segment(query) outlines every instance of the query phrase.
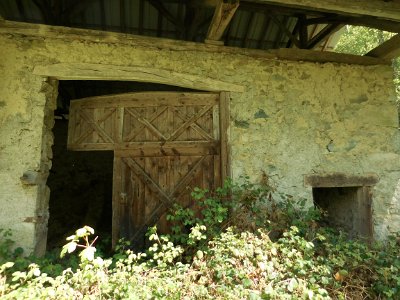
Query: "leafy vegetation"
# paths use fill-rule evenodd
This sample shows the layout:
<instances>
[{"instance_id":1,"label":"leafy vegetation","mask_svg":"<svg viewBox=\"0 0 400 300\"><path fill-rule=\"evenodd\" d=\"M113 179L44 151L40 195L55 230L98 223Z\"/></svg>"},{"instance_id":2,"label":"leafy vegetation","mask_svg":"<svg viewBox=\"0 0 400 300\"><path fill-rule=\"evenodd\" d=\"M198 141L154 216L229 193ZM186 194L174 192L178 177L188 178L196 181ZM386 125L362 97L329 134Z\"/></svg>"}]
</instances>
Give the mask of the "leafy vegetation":
<instances>
[{"instance_id":1,"label":"leafy vegetation","mask_svg":"<svg viewBox=\"0 0 400 300\"><path fill-rule=\"evenodd\" d=\"M0 267L0 298L6 299L207 299L395 299L400 297L400 260L396 238L389 239L386 244L369 245L357 240L349 240L345 233L320 226L321 213L318 209L305 207L306 201L278 193L265 179L263 183L255 185L245 181L240 186L229 181L223 187L213 191L194 189L193 196L200 206L200 213L176 205L167 217L173 226L171 235L159 235L155 227L149 228L148 237L154 244L143 253L135 253L129 249L129 242L122 240L112 258L99 257L95 244L97 237L93 238L93 229L87 226L76 231L67 241L61 252L62 260L45 258L32 263L32 258L21 258L20 254L10 251L10 240L8 235L0 243L1 254L3 263ZM63 270L47 272L46 268L57 263ZM28 267L16 264L19 259L27 261ZM70 266L63 265L66 256L71 262Z\"/></svg>"}]
</instances>

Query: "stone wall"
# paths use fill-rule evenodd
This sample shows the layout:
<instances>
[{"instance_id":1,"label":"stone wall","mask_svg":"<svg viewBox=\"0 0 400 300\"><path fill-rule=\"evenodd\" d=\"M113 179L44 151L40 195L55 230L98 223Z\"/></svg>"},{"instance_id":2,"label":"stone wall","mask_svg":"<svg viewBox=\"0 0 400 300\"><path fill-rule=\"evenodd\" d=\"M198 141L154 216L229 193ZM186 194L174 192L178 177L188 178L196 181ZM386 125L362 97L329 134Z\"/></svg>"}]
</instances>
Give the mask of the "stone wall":
<instances>
[{"instance_id":1,"label":"stone wall","mask_svg":"<svg viewBox=\"0 0 400 300\"><path fill-rule=\"evenodd\" d=\"M57 81L31 75L32 67L29 61L29 55L25 55L27 39L13 41L0 36L0 51L0 189L0 229L12 229L13 239L17 242L17 246L23 245L27 253L43 253L46 243L49 191L45 184L48 172L51 167L51 146L53 142L51 130L54 121L52 113L55 108L55 99L57 92Z\"/></svg>"},{"instance_id":2,"label":"stone wall","mask_svg":"<svg viewBox=\"0 0 400 300\"><path fill-rule=\"evenodd\" d=\"M82 40L64 35L59 37L27 36L11 32L0 34L0 206L0 228L12 228L19 244L32 251L45 231L42 225L47 217L46 197L47 192L43 180L37 185L22 184L20 178L26 171L37 171L45 178L51 163L48 159L52 157L48 150L52 140L49 130L52 125L48 113L53 107L56 84L32 73L35 66L62 63L68 64L85 63L89 64L156 68L244 86L244 92L231 92L230 110L231 114L229 138L232 175L235 179L245 174L255 181L265 172L283 192L308 199L312 203L311 187L305 186L302 179L305 174L333 173L338 172L356 175L376 173L380 179L374 190L374 229L377 237L385 237L389 231L400 230L400 167L398 122L391 68L384 65L366 66L335 63L323 63L280 60L247 55L243 52L224 53L180 48L166 48L156 42L151 46L133 42L127 43Z\"/></svg>"}]
</instances>

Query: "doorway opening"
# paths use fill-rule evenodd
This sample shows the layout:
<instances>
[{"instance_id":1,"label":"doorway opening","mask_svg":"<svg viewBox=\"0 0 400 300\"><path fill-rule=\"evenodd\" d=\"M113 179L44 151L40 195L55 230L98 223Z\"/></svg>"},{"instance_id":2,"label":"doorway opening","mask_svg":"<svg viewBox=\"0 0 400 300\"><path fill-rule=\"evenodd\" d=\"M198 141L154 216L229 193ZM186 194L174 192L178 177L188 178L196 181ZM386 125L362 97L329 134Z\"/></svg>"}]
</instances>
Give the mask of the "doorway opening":
<instances>
[{"instance_id":1,"label":"doorway opening","mask_svg":"<svg viewBox=\"0 0 400 300\"><path fill-rule=\"evenodd\" d=\"M59 81L59 92L55 114L55 123L53 129L54 140L52 166L47 183L50 189L49 213L47 247L48 250L65 245L65 238L70 235L77 229L85 225L93 227L105 249L111 249L112 221L113 164L114 156L113 151L68 151L67 146L70 100L88 97L133 92L156 91L192 91L183 88L158 84L115 81Z\"/></svg>"}]
</instances>

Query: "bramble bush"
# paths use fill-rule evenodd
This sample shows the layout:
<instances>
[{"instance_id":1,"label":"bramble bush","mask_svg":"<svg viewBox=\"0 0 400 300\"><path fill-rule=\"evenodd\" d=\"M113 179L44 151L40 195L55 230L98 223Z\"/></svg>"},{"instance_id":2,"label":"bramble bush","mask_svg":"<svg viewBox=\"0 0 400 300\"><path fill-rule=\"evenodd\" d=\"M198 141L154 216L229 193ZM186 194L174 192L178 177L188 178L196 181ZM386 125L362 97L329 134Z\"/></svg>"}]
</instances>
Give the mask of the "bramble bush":
<instances>
[{"instance_id":1,"label":"bramble bush","mask_svg":"<svg viewBox=\"0 0 400 300\"><path fill-rule=\"evenodd\" d=\"M214 191L194 189L192 195L200 208L199 213L177 205L170 211L168 219L171 224L171 235L158 235L156 226L148 229L147 237L154 244L141 254L131 251L129 241L121 241L113 257L105 258L100 256L95 246L97 237L93 238L94 230L86 225L67 239L68 243L61 250L61 258L55 257L53 253L43 258L23 257L20 250L12 251L12 242L8 232L3 232L4 237L0 242L0 298L5 299L234 299L400 299L400 264L399 247L396 237L391 237L383 244L376 243L369 245L360 240L350 239L345 233L320 225L321 212L317 208L305 208L305 200L277 193L266 181L257 185L245 180L239 185L227 180L224 186Z\"/></svg>"}]
</instances>

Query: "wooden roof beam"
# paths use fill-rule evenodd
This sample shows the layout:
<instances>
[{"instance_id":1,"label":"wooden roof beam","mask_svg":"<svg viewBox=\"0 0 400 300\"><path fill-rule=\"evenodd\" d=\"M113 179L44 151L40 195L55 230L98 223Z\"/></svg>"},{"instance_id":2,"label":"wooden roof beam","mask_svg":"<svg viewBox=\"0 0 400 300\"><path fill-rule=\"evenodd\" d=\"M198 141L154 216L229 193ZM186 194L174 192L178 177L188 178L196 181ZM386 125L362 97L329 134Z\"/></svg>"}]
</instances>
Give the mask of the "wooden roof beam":
<instances>
[{"instance_id":1,"label":"wooden roof beam","mask_svg":"<svg viewBox=\"0 0 400 300\"><path fill-rule=\"evenodd\" d=\"M395 36L383 43L366 54L366 56L368 56L376 58L389 59L393 59L400 56L400 34L396 34Z\"/></svg>"},{"instance_id":2,"label":"wooden roof beam","mask_svg":"<svg viewBox=\"0 0 400 300\"><path fill-rule=\"evenodd\" d=\"M220 0L217 5L214 14L213 18L209 27L205 42L213 44L219 44L217 43L223 44L221 40L224 32L228 26L234 15L236 11L239 6L239 1L235 0L229 2L225 2L222 0Z\"/></svg>"},{"instance_id":3,"label":"wooden roof beam","mask_svg":"<svg viewBox=\"0 0 400 300\"><path fill-rule=\"evenodd\" d=\"M386 31L400 33L400 22L396 22L392 21L378 19L374 17L360 17L338 16L326 16L328 17L310 18L306 21L307 25L320 24L331 24L338 23L347 25L362 26L373 28Z\"/></svg>"},{"instance_id":4,"label":"wooden roof beam","mask_svg":"<svg viewBox=\"0 0 400 300\"><path fill-rule=\"evenodd\" d=\"M363 16L372 16L389 20L400 21L400 1L370 0L354 0L350 1L346 0L321 0L317 1L313 0L258 0L254 2L278 5L310 10L346 15Z\"/></svg>"}]
</instances>

